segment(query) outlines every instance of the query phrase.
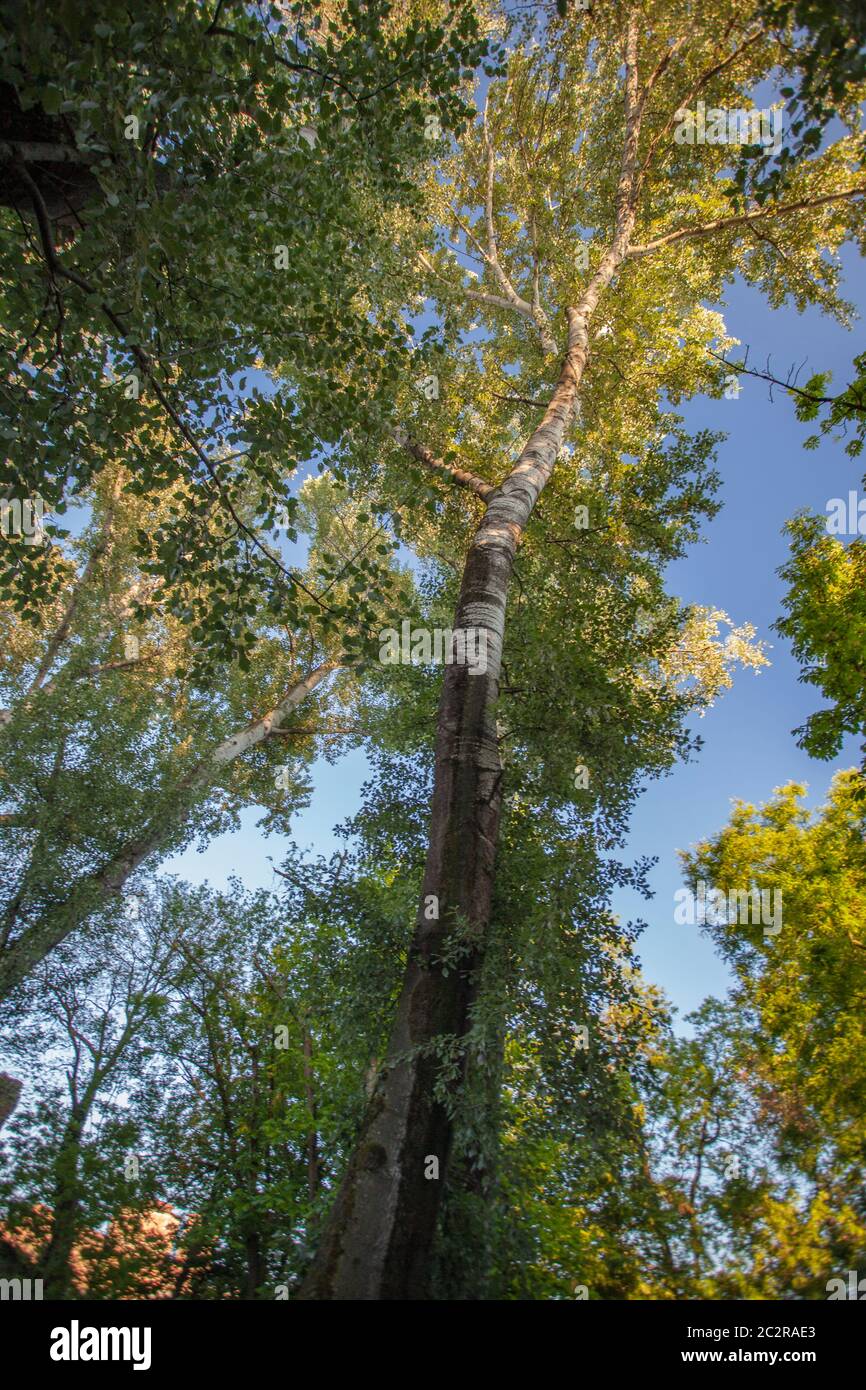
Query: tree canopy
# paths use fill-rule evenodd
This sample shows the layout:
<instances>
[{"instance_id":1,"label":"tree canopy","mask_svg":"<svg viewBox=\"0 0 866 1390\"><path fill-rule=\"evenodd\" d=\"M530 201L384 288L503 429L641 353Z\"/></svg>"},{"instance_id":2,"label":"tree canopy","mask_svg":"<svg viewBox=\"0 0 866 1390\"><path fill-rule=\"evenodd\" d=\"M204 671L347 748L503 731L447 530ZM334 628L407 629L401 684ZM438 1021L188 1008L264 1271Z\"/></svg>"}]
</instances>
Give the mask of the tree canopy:
<instances>
[{"instance_id":1,"label":"tree canopy","mask_svg":"<svg viewBox=\"0 0 866 1390\"><path fill-rule=\"evenodd\" d=\"M823 807L810 814L792 783L683 855L686 882L732 904L703 922L734 982L685 1020L640 968L641 921L622 921L613 899L626 886L649 898L651 857L627 851L630 816L646 784L701 754L700 716L770 660L751 615L683 601L673 574L720 510L725 437L688 427L685 406L748 371L720 303L733 280L848 326L840 253L863 244L863 57L858 16L817 4L612 0L510 7L464 0L293 3L53 4L24 0L0 45L0 319L4 342L0 656L0 993L3 1153L0 1273L42 1277L49 1298L366 1299L815 1299L864 1253L862 994L864 835L862 770L837 772ZM829 703L793 735L825 760L865 728L863 540L845 543L803 513L792 519L781 634ZM267 890L235 877L224 891L165 875L166 856L236 830L249 809L282 846ZM296 843L295 819L314 789L317 763L360 748L370 768L358 811L334 807L340 850L321 855ZM858 457L863 437L863 355L841 393L820 372L791 389L799 417Z\"/></svg>"}]
</instances>

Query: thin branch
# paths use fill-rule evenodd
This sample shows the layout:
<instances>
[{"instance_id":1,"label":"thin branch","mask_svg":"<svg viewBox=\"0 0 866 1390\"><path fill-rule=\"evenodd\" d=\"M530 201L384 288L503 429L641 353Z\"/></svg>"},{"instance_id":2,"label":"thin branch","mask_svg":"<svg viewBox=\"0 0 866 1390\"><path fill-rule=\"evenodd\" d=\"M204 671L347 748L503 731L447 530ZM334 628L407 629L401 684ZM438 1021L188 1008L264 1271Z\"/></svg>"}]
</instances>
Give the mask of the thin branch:
<instances>
[{"instance_id":1,"label":"thin branch","mask_svg":"<svg viewBox=\"0 0 866 1390\"><path fill-rule=\"evenodd\" d=\"M98 540L94 546L83 570L73 587L72 592L57 628L49 640L47 647L27 693L31 695L42 685L60 649L68 637L81 597L89 582L96 567L105 554L110 541L114 517L114 509L120 484L120 474L111 501L107 509Z\"/></svg>"},{"instance_id":2,"label":"thin branch","mask_svg":"<svg viewBox=\"0 0 866 1390\"><path fill-rule=\"evenodd\" d=\"M0 158L12 162L23 160L29 163L71 163L82 165L93 162L93 158L86 155L73 146L60 143L25 141L0 141Z\"/></svg>"},{"instance_id":3,"label":"thin branch","mask_svg":"<svg viewBox=\"0 0 866 1390\"><path fill-rule=\"evenodd\" d=\"M866 417L866 402L851 397L847 394L852 390L852 385L847 386L844 391L837 396L819 395L797 386L790 380L783 380L777 377L768 370L764 371L749 368L742 364L735 363L708 348L707 352L733 371L763 380L816 405L837 405L849 410L861 413Z\"/></svg>"},{"instance_id":4,"label":"thin branch","mask_svg":"<svg viewBox=\"0 0 866 1390\"><path fill-rule=\"evenodd\" d=\"M543 352L547 355L557 354L558 346L551 330L549 319L540 302L538 287L537 266L534 275L533 302L529 302L516 291L499 258L494 215L495 158L489 129L487 103L485 103L482 121L482 129L486 160L484 200L484 217L487 236L487 248L483 247L473 232L465 226L455 211L455 217L467 237L474 243L502 291L501 295L486 291L459 287L466 297L489 306L513 310L534 324L538 331ZM426 268L441 278L446 279L422 252L418 257Z\"/></svg>"},{"instance_id":5,"label":"thin branch","mask_svg":"<svg viewBox=\"0 0 866 1390\"><path fill-rule=\"evenodd\" d=\"M663 75L672 61L679 53L688 41L690 35L684 34L677 38L674 43L667 48L646 82L640 97L641 111L645 106L647 101L657 83Z\"/></svg>"},{"instance_id":6,"label":"thin branch","mask_svg":"<svg viewBox=\"0 0 866 1390\"><path fill-rule=\"evenodd\" d=\"M281 737L290 738L314 736L323 736L342 734L363 734L365 731L362 725L358 724L323 727L299 726L292 729L272 729L268 732L270 737Z\"/></svg>"},{"instance_id":7,"label":"thin branch","mask_svg":"<svg viewBox=\"0 0 866 1390\"><path fill-rule=\"evenodd\" d=\"M494 208L495 158L488 122L488 102L485 101L482 122L482 129L486 155L486 175L484 212L488 243L488 261L505 296L517 311L534 322L539 332L543 351L548 355L557 353L557 344L551 332L548 318L540 303L530 303L517 293L500 262L495 228Z\"/></svg>"},{"instance_id":8,"label":"thin branch","mask_svg":"<svg viewBox=\"0 0 866 1390\"><path fill-rule=\"evenodd\" d=\"M517 395L504 394L492 391L491 395L496 399L507 402L521 404L535 408L546 409L548 403Z\"/></svg>"}]
</instances>

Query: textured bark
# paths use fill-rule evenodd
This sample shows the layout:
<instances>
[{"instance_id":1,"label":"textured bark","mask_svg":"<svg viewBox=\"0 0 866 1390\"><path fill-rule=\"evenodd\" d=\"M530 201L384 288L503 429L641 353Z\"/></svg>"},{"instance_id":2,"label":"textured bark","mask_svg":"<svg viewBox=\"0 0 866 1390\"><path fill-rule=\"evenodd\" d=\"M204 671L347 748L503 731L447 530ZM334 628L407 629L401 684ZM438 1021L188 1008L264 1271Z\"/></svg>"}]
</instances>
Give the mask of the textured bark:
<instances>
[{"instance_id":1,"label":"textured bark","mask_svg":"<svg viewBox=\"0 0 866 1390\"><path fill-rule=\"evenodd\" d=\"M489 914L501 809L502 779L493 708L498 689L507 594L516 549L539 493L549 477L574 405L580 365L586 357L586 327L574 318L574 342L546 415L509 477L491 498L467 558L453 630L482 629L486 635L487 671L473 676L466 665L447 665L438 719L430 836L422 897L438 899L438 920L428 921L420 909L387 1057L362 1126L361 1134L301 1298L424 1298L430 1277L431 1248L451 1143L451 1124L446 1105L433 1096L439 1063L433 1051L437 1041L466 1035ZM443 969L440 958L458 942L461 954L457 968ZM429 1157L439 1159L439 1179L424 1178Z\"/></svg>"},{"instance_id":2,"label":"textured bark","mask_svg":"<svg viewBox=\"0 0 866 1390\"><path fill-rule=\"evenodd\" d=\"M472 1144L454 1145L436 1234L432 1297L453 1301L476 1301L498 1296L491 1279L495 1264L496 1192L500 1154L501 1102L507 1028L501 1018L468 1054L456 1127L459 1135L462 1122L472 1118ZM488 1016L489 987L486 982L493 961L501 966L489 934L477 992ZM497 930L508 930L507 924L498 921ZM498 920L497 908L493 906L494 921Z\"/></svg>"},{"instance_id":3,"label":"textured bark","mask_svg":"<svg viewBox=\"0 0 866 1390\"><path fill-rule=\"evenodd\" d=\"M38 105L22 110L17 92L11 84L2 81L0 85L0 206L27 209L30 203L29 190L20 178L19 166L22 162L29 167L40 188L50 217L53 222L69 219L89 201L99 197L101 192L99 183L89 166L90 161L76 149L70 137L69 124L67 118L49 115Z\"/></svg>"},{"instance_id":4,"label":"textured bark","mask_svg":"<svg viewBox=\"0 0 866 1390\"><path fill-rule=\"evenodd\" d=\"M246 1285L246 1296L248 1300L255 1300L259 1289L267 1277L267 1271L263 1248L263 1242L259 1233L253 1231L247 1233L244 1239L246 1271L245 1275Z\"/></svg>"},{"instance_id":5,"label":"textured bark","mask_svg":"<svg viewBox=\"0 0 866 1390\"><path fill-rule=\"evenodd\" d=\"M467 558L453 629L481 628L486 635L487 671L473 676L466 665L447 665L438 719L430 835L422 898L437 897L439 920L429 922L420 908L387 1058L317 1256L300 1296L307 1298L423 1298L431 1274L431 1249L451 1143L451 1123L446 1105L434 1097L438 1062L433 1050L437 1041L466 1035L490 908L502 796L502 775L493 709L498 689L508 587L516 551L535 504L551 474L572 412L588 352L587 321L598 296L620 260L609 254L600 282L569 316L569 347L560 378L544 417L508 478L490 499ZM458 942L462 953L457 968L442 969L442 954ZM425 1164L432 1155L439 1160L439 1180L425 1178Z\"/></svg>"},{"instance_id":6,"label":"textured bark","mask_svg":"<svg viewBox=\"0 0 866 1390\"><path fill-rule=\"evenodd\" d=\"M77 148L70 115L50 115L38 104L22 110L17 89L10 83L0 81L0 206L14 209L24 216L30 216L33 182L36 186L52 229L52 244L74 235L86 219L87 209L105 204L105 193L94 168L99 158ZM152 172L157 188L164 191L172 185L172 170L161 162L154 160Z\"/></svg>"},{"instance_id":7,"label":"textured bark","mask_svg":"<svg viewBox=\"0 0 866 1390\"><path fill-rule=\"evenodd\" d=\"M410 455L430 469L444 476L448 481L467 488L475 493L484 500L488 500L496 491L496 487L467 470L438 458L426 447L402 432L397 432L397 438Z\"/></svg>"}]
</instances>

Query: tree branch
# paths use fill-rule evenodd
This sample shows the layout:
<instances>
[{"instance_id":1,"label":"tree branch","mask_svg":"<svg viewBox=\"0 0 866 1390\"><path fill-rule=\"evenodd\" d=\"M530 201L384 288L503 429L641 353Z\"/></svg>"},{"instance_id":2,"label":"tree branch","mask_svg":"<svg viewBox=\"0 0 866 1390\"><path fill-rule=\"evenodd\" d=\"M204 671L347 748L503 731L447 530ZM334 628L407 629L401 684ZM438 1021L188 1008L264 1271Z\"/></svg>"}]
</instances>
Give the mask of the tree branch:
<instances>
[{"instance_id":1,"label":"tree branch","mask_svg":"<svg viewBox=\"0 0 866 1390\"><path fill-rule=\"evenodd\" d=\"M744 41L725 58L703 72L686 94L680 98L674 110L666 123L650 142L647 153L640 170L640 179L644 178L659 145L671 131L677 118L677 112L681 111L687 103L691 102L708 83L736 61L752 44L768 32L762 27ZM735 23L731 21L723 37L723 41Z\"/></svg>"},{"instance_id":2,"label":"tree branch","mask_svg":"<svg viewBox=\"0 0 866 1390\"><path fill-rule=\"evenodd\" d=\"M114 509L120 484L119 474L113 497L106 511L99 537L89 557L81 574L74 584L71 595L58 625L51 637L32 681L26 693L30 695L41 687L60 649L66 641L82 595L88 584L99 561L103 558L109 545L114 516Z\"/></svg>"},{"instance_id":3,"label":"tree branch","mask_svg":"<svg viewBox=\"0 0 866 1390\"><path fill-rule=\"evenodd\" d=\"M866 401L849 396L853 384L848 385L838 396L819 395L799 387L789 380L783 380L772 374L769 370L763 371L749 368L745 365L730 361L721 354L715 352L711 349L707 349L708 353L733 371L763 380L816 405L834 405L866 415Z\"/></svg>"},{"instance_id":4,"label":"tree branch","mask_svg":"<svg viewBox=\"0 0 866 1390\"><path fill-rule=\"evenodd\" d=\"M410 455L429 469L445 477L456 484L472 491L486 502L497 491L496 486L487 482L469 471L447 462L437 457L425 446L402 431L395 431L394 438Z\"/></svg>"},{"instance_id":5,"label":"tree branch","mask_svg":"<svg viewBox=\"0 0 866 1390\"><path fill-rule=\"evenodd\" d=\"M482 125L486 162L484 201L484 216L487 240L487 249L464 223L454 208L452 213L466 236L476 247L484 262L490 269L501 290L501 295L489 291L461 286L459 291L468 298L492 307L515 311L534 325L538 331L543 352L547 355L556 355L558 346L551 329L549 319L540 302L537 265L536 261L533 276L533 298L531 303L516 291L499 258L494 217L495 158L489 130L487 106L485 102ZM426 269L448 284L447 280L423 252L418 252L419 259Z\"/></svg>"},{"instance_id":6,"label":"tree branch","mask_svg":"<svg viewBox=\"0 0 866 1390\"><path fill-rule=\"evenodd\" d=\"M857 186L840 192L802 199L792 203L753 209L746 213L716 220L701 226L683 228L673 231L642 245L632 246L627 254L629 258L637 258L651 253L665 246L695 237L700 237L742 226L748 226L757 220L779 216L806 209L846 200L866 194L866 186Z\"/></svg>"},{"instance_id":7,"label":"tree branch","mask_svg":"<svg viewBox=\"0 0 866 1390\"><path fill-rule=\"evenodd\" d=\"M152 359L140 345L131 341L127 325L99 295L95 287L76 271L65 266L56 253L48 214L41 192L29 173L23 160L18 159L15 166L29 191L39 229L44 255L52 277L60 277L74 284L90 297L100 300L100 309L119 335L124 345L133 356L147 377L157 399L178 432L205 468L217 492L221 504L228 512L238 529L265 558L293 585L325 611L334 612L331 608L280 562L279 558L259 540L254 530L243 522L225 495L213 463L169 399L155 374Z\"/></svg>"},{"instance_id":8,"label":"tree branch","mask_svg":"<svg viewBox=\"0 0 866 1390\"><path fill-rule=\"evenodd\" d=\"M485 102L482 120L482 128L486 157L486 175L484 212L488 246L486 258L509 304L523 316L535 323L540 336L542 348L546 355L554 355L557 350L557 344L551 332L548 318L539 301L530 303L517 293L500 262L494 220L495 157L489 129L487 100Z\"/></svg>"}]
</instances>

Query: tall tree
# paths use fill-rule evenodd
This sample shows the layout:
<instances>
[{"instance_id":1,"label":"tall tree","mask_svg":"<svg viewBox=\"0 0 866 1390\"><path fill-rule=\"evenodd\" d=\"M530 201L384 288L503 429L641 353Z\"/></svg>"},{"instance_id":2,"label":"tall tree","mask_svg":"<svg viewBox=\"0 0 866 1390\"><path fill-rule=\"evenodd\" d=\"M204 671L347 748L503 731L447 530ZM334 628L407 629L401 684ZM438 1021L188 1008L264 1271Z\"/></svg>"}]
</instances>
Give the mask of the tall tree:
<instances>
[{"instance_id":1,"label":"tall tree","mask_svg":"<svg viewBox=\"0 0 866 1390\"><path fill-rule=\"evenodd\" d=\"M392 222L417 200L410 177L466 108L459 94L463 66L476 64L484 47L471 5L277 6L266 16L239 4L152 6L131 25L123 5L104 0L81 16L77 6L29 4L15 16L0 61L0 255L7 270L1 313L9 352L1 408L11 448L0 481L15 502L45 502L49 518L37 538L5 526L0 552L7 696L2 716L7 800L0 822L12 867L3 928L0 992L6 993L152 855L174 848L205 818L214 829L228 806L212 794L245 755L246 800L273 800L274 759L260 755L279 738L308 741L289 727L294 709L352 657L375 612L373 594L386 583L387 544L378 524L356 527L316 553L314 573L295 561L302 466L327 452L344 429L365 429L405 347L390 293ZM70 801L99 787L95 834L82 830ZM93 523L77 546L57 522L72 504ZM96 776L114 731L120 787ZM155 792L128 799L130 763ZM283 770L283 809L297 802L297 777Z\"/></svg>"},{"instance_id":2,"label":"tall tree","mask_svg":"<svg viewBox=\"0 0 866 1390\"><path fill-rule=\"evenodd\" d=\"M484 503L465 553L453 630L481 632L488 657L483 674L455 661L445 671L437 729L429 844L419 912L386 1063L305 1289L307 1297L423 1297L429 1286L432 1246L444 1183L424 1179L432 1157L446 1174L453 1130L450 1109L437 1093L438 1049L467 1034L490 916L505 784L496 725L506 635L505 605L519 547L526 549L539 499L552 480L572 511L582 500L576 468L556 466L565 445L582 451L597 419L610 423L598 433L628 454L643 454L659 424L654 408L663 387L683 395L715 380L702 350L717 341L721 321L701 308L737 269L777 298L811 296L801 269L831 287L834 273L821 258L859 230L863 181L850 166L847 136L791 166L773 198L730 209L726 145L694 145L677 138L685 110L699 98L729 109L745 107L751 87L787 57L757 9L730 5L710 15L693 5L654 5L649 17L636 4L602 4L549 21L525 51L517 46L503 82L491 86L483 114L441 188L452 204L441 220L465 236L461 249L478 258L481 283L469 286L430 249L419 248L430 294L442 283L502 335L497 362L510 365L502 394L530 402L542 417L509 460L502 460L501 435L482 414L455 437L449 420L442 449L432 448L404 425L400 443L417 458L416 442ZM617 346L656 355L612 390ZM483 455L484 468L467 468L454 454ZM610 354L597 340L613 335ZM451 378L443 364L446 402ZM465 382L454 372L455 396ZM506 139L510 157L496 157Z\"/></svg>"}]
</instances>

